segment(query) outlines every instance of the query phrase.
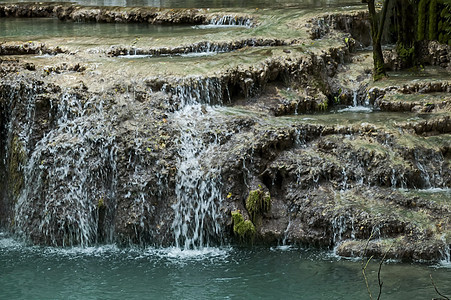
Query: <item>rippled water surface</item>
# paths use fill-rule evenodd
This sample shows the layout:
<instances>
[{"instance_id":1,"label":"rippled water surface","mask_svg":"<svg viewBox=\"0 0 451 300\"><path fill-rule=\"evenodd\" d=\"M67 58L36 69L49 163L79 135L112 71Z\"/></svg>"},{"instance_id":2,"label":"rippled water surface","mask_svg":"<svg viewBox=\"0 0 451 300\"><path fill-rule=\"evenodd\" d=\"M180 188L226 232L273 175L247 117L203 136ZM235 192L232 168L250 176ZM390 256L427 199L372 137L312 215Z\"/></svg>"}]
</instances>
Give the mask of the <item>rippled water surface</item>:
<instances>
[{"instance_id":1,"label":"rippled water surface","mask_svg":"<svg viewBox=\"0 0 451 300\"><path fill-rule=\"evenodd\" d=\"M200 35L220 32L226 30L234 30L241 29L238 27L218 28L203 26L161 25L145 24L139 23L123 24L119 23L115 24L76 22L63 22L57 19L51 18L0 18L0 37L27 37L31 39L53 37L92 37L117 38L133 36L163 38L180 36L185 37L191 35Z\"/></svg>"},{"instance_id":2,"label":"rippled water surface","mask_svg":"<svg viewBox=\"0 0 451 300\"><path fill-rule=\"evenodd\" d=\"M199 251L182 251L175 249L119 249L114 246L62 249L24 246L3 234L0 239L0 295L2 299L257 299L367 299L368 295L362 278L360 261L351 261L337 258L330 254L296 248L283 247L275 248L242 248L236 247L210 248ZM429 275L431 274L442 293L451 294L451 269L445 265L402 264L390 262L382 267L382 278L384 282L383 299L431 299L436 296ZM367 272L373 292L377 294L377 261L369 266Z\"/></svg>"}]
</instances>

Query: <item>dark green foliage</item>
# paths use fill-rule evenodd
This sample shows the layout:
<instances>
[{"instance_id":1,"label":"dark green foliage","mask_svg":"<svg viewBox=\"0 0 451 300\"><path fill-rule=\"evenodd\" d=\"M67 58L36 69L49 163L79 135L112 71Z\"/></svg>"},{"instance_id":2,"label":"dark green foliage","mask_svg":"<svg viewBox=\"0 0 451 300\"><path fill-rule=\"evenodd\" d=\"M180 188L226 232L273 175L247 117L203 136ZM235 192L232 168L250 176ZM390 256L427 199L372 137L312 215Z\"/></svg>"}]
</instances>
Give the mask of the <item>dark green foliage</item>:
<instances>
[{"instance_id":1,"label":"dark green foliage","mask_svg":"<svg viewBox=\"0 0 451 300\"><path fill-rule=\"evenodd\" d=\"M398 42L396 49L397 52L403 63L403 65L408 66L413 66L415 61L415 48L414 46L410 47L403 45L405 44L399 43Z\"/></svg>"},{"instance_id":2,"label":"dark green foliage","mask_svg":"<svg viewBox=\"0 0 451 300\"><path fill-rule=\"evenodd\" d=\"M451 3L446 0L419 0L417 12L417 41L428 40L437 40L441 43L450 44L451 28Z\"/></svg>"},{"instance_id":3,"label":"dark green foliage","mask_svg":"<svg viewBox=\"0 0 451 300\"><path fill-rule=\"evenodd\" d=\"M441 43L451 45L451 4L449 3L448 3L443 5L443 7L440 12L440 18L438 24L438 41Z\"/></svg>"},{"instance_id":4,"label":"dark green foliage","mask_svg":"<svg viewBox=\"0 0 451 300\"><path fill-rule=\"evenodd\" d=\"M429 0L420 0L418 7L418 11L417 40L424 40L425 38L426 19L427 7L429 3Z\"/></svg>"},{"instance_id":5,"label":"dark green foliage","mask_svg":"<svg viewBox=\"0 0 451 300\"><path fill-rule=\"evenodd\" d=\"M437 21L438 17L437 10L437 0L431 0L429 7L429 27L428 34L429 40L436 40L437 38Z\"/></svg>"}]
</instances>

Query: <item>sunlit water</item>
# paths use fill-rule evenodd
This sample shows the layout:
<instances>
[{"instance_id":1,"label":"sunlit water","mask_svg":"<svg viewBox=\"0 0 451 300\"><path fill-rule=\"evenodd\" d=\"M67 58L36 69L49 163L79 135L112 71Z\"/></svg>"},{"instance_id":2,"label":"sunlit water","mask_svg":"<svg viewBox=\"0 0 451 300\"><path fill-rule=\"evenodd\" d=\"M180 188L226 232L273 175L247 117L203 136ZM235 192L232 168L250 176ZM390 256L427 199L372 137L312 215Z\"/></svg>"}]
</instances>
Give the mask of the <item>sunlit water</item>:
<instances>
[{"instance_id":1,"label":"sunlit water","mask_svg":"<svg viewBox=\"0 0 451 300\"><path fill-rule=\"evenodd\" d=\"M113 245L99 247L59 249L44 247L31 247L25 246L0 233L0 295L2 299L258 299L367 299L368 296L361 273L361 261L352 261L338 258L328 254L294 247L266 248L246 248L230 247L183 251L172 248L164 249L149 248L145 249L120 249ZM437 296L430 281L430 273L442 293L451 295L451 268L438 265L405 264L391 262L382 266L383 294L382 299L430 299ZM373 293L377 295L377 273L378 263L374 262L367 268L367 273Z\"/></svg>"}]
</instances>

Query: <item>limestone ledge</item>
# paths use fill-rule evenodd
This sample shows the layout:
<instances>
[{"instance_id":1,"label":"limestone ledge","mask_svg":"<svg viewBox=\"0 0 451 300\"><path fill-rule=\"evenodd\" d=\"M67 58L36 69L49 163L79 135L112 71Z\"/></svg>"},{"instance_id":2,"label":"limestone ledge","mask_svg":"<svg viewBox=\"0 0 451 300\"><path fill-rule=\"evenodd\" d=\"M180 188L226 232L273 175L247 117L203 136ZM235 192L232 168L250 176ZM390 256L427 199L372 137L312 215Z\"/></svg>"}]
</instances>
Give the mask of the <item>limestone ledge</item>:
<instances>
[{"instance_id":1,"label":"limestone ledge","mask_svg":"<svg viewBox=\"0 0 451 300\"><path fill-rule=\"evenodd\" d=\"M250 26L256 23L253 16L240 13L228 14L212 13L207 9L172 9L145 7L130 7L132 8L100 6L98 7L92 6L85 6L67 3L56 3L32 2L30 3L6 3L0 4L0 17L21 17L46 18L51 17L66 21L83 22L124 23L176 24L193 24L191 25L215 23L222 25L241 25Z\"/></svg>"}]
</instances>

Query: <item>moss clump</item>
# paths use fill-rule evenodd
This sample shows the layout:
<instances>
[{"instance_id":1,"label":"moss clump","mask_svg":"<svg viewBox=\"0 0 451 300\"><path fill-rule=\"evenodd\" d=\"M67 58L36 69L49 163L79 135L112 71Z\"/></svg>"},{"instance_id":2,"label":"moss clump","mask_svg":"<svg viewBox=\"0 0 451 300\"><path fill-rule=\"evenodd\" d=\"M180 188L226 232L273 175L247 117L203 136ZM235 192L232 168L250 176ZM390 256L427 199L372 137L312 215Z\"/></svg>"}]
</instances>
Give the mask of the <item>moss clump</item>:
<instances>
[{"instance_id":1,"label":"moss clump","mask_svg":"<svg viewBox=\"0 0 451 300\"><path fill-rule=\"evenodd\" d=\"M268 212L271 207L271 198L269 192L264 192L260 187L259 189L250 191L249 195L246 200L246 208L250 215L253 223L257 226L259 222L260 224L262 214Z\"/></svg>"},{"instance_id":2,"label":"moss clump","mask_svg":"<svg viewBox=\"0 0 451 300\"><path fill-rule=\"evenodd\" d=\"M324 101L320 103L319 102L318 107L317 105L319 111L326 111L328 107L328 102L326 101Z\"/></svg>"},{"instance_id":3,"label":"moss clump","mask_svg":"<svg viewBox=\"0 0 451 300\"><path fill-rule=\"evenodd\" d=\"M239 236L242 240L251 239L253 238L256 232L255 226L253 224L250 220L244 220L244 218L238 209L237 211L232 211L233 226L233 230L235 234Z\"/></svg>"},{"instance_id":4,"label":"moss clump","mask_svg":"<svg viewBox=\"0 0 451 300\"><path fill-rule=\"evenodd\" d=\"M19 196L24 185L24 178L22 170L24 165L26 161L26 153L24 149L17 136L14 136L11 141L10 150L9 164L8 168L9 178L9 185L13 193L13 197L14 196L16 200Z\"/></svg>"},{"instance_id":5,"label":"moss clump","mask_svg":"<svg viewBox=\"0 0 451 300\"><path fill-rule=\"evenodd\" d=\"M404 64L408 66L412 66L415 60L414 57L415 52L415 48L414 47L410 47L410 48L406 46L401 43L398 43L396 47L397 54L398 54Z\"/></svg>"},{"instance_id":6,"label":"moss clump","mask_svg":"<svg viewBox=\"0 0 451 300\"><path fill-rule=\"evenodd\" d=\"M105 203L103 197L100 197L98 200L97 207L98 209L102 209L105 208Z\"/></svg>"}]
</instances>

